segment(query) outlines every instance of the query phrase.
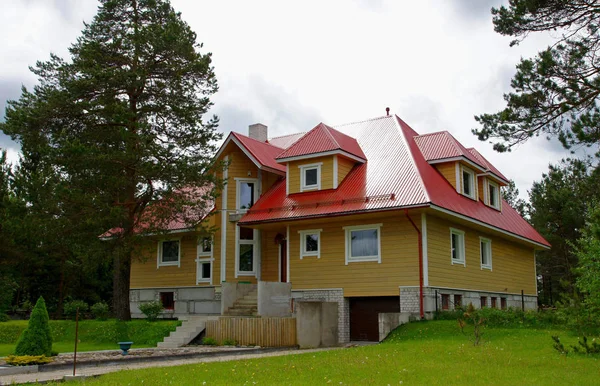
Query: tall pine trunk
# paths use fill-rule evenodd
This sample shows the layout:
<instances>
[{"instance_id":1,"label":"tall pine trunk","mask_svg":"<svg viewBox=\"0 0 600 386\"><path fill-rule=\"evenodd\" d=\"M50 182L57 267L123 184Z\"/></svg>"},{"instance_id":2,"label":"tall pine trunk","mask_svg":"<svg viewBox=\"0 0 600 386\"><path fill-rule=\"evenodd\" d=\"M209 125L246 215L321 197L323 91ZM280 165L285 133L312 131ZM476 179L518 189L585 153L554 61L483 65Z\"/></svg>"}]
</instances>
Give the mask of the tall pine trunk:
<instances>
[{"instance_id":1,"label":"tall pine trunk","mask_svg":"<svg viewBox=\"0 0 600 386\"><path fill-rule=\"evenodd\" d=\"M131 249L127 248L119 248L114 255L113 280L113 312L117 320L127 321L131 320L131 316L129 298L131 264Z\"/></svg>"}]
</instances>

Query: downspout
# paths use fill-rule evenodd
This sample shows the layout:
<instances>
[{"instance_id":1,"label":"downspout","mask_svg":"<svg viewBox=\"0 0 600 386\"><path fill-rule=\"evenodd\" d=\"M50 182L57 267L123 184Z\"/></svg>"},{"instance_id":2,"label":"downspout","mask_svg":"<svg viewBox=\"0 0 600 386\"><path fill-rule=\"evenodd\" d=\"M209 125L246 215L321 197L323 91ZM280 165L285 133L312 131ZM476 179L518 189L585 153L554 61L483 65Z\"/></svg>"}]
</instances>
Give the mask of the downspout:
<instances>
[{"instance_id":1,"label":"downspout","mask_svg":"<svg viewBox=\"0 0 600 386\"><path fill-rule=\"evenodd\" d=\"M405 208L404 211L406 216L416 231L418 235L419 267L419 304L420 318L424 320L424 308L423 301L424 297L423 294L423 255L422 234L419 229L408 214L408 209Z\"/></svg>"}]
</instances>

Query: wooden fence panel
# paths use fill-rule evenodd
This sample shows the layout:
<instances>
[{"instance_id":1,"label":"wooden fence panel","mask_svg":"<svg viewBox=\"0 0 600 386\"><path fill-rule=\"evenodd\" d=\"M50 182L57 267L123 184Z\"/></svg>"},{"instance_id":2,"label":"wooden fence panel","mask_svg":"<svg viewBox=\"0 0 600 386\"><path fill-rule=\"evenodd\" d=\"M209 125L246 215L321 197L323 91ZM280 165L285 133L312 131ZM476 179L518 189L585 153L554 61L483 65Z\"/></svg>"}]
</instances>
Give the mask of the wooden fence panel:
<instances>
[{"instance_id":1,"label":"wooden fence panel","mask_svg":"<svg viewBox=\"0 0 600 386\"><path fill-rule=\"evenodd\" d=\"M235 341L241 345L257 345L263 347L289 347L297 345L296 336L296 319L291 317L289 318L242 318L222 317L217 320L210 320L206 322L206 336L214 339L221 344L226 339Z\"/></svg>"}]
</instances>

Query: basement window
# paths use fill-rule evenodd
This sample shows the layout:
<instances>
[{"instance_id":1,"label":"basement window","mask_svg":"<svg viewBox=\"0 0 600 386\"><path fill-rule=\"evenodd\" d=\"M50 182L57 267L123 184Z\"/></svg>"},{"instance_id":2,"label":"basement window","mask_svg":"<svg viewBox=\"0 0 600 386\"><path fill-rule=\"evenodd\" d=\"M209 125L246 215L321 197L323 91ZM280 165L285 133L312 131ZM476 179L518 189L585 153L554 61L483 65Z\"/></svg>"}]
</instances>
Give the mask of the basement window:
<instances>
[{"instance_id":1,"label":"basement window","mask_svg":"<svg viewBox=\"0 0 600 386\"><path fill-rule=\"evenodd\" d=\"M160 295L160 300L162 305L165 310L174 310L174 292L160 292L159 297Z\"/></svg>"},{"instance_id":2,"label":"basement window","mask_svg":"<svg viewBox=\"0 0 600 386\"><path fill-rule=\"evenodd\" d=\"M158 242L158 247L157 266L180 266L180 240L164 240Z\"/></svg>"},{"instance_id":3,"label":"basement window","mask_svg":"<svg viewBox=\"0 0 600 386\"><path fill-rule=\"evenodd\" d=\"M315 257L320 258L320 234L323 229L316 229L314 230L309 230L299 231L300 237L300 259L303 259L305 257Z\"/></svg>"},{"instance_id":4,"label":"basement window","mask_svg":"<svg viewBox=\"0 0 600 386\"><path fill-rule=\"evenodd\" d=\"M487 297L485 296L481 296L480 299L480 308L484 308L487 307Z\"/></svg>"},{"instance_id":5,"label":"basement window","mask_svg":"<svg viewBox=\"0 0 600 386\"><path fill-rule=\"evenodd\" d=\"M497 298L495 297L491 297L491 307L493 308L497 308Z\"/></svg>"},{"instance_id":6,"label":"basement window","mask_svg":"<svg viewBox=\"0 0 600 386\"><path fill-rule=\"evenodd\" d=\"M507 308L507 299L505 298L501 298L501 308L502 310L506 310Z\"/></svg>"},{"instance_id":7,"label":"basement window","mask_svg":"<svg viewBox=\"0 0 600 386\"><path fill-rule=\"evenodd\" d=\"M457 308L461 308L462 306L462 295L454 295L454 307Z\"/></svg>"},{"instance_id":8,"label":"basement window","mask_svg":"<svg viewBox=\"0 0 600 386\"><path fill-rule=\"evenodd\" d=\"M446 294L442 294L441 296L442 310L449 310L450 295Z\"/></svg>"}]
</instances>

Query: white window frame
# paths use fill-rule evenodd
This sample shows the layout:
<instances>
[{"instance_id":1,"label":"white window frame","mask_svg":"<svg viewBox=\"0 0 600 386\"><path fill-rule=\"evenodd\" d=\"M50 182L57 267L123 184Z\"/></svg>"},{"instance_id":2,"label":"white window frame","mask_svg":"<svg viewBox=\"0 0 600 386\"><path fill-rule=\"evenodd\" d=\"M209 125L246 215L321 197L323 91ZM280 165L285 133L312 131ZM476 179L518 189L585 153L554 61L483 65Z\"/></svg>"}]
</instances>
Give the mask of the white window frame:
<instances>
[{"instance_id":1,"label":"white window frame","mask_svg":"<svg viewBox=\"0 0 600 386\"><path fill-rule=\"evenodd\" d=\"M461 230L453 228L450 228L450 249L451 265L461 265L466 266L466 261L465 254L466 256L465 236L465 232ZM452 253L453 247L452 242L452 238L453 234L459 236L461 247L460 254L461 259L454 259Z\"/></svg>"},{"instance_id":2,"label":"white window frame","mask_svg":"<svg viewBox=\"0 0 600 386\"><path fill-rule=\"evenodd\" d=\"M258 186L259 180L255 178L235 178L236 184L236 208L238 212L246 212L249 208L240 209L240 198L241 200L240 193L241 192L240 185L243 183L254 183L254 202L252 205L258 200Z\"/></svg>"},{"instance_id":3,"label":"white window frame","mask_svg":"<svg viewBox=\"0 0 600 386\"><path fill-rule=\"evenodd\" d=\"M259 250L259 233L257 229L253 229L253 240L240 240L240 227L236 225L235 241L236 239L235 252L235 277L242 276L257 276L257 266ZM252 263L253 271L240 271L239 266L240 249L240 245L253 245L253 261Z\"/></svg>"},{"instance_id":4,"label":"white window frame","mask_svg":"<svg viewBox=\"0 0 600 386\"><path fill-rule=\"evenodd\" d=\"M212 256L212 252L214 248L214 243L211 236L198 236L197 243L197 258L201 257ZM207 239L210 241L211 249L210 251L203 251L203 244L205 239Z\"/></svg>"},{"instance_id":5,"label":"white window frame","mask_svg":"<svg viewBox=\"0 0 600 386\"><path fill-rule=\"evenodd\" d=\"M373 224L352 226L342 227L345 231L345 264L347 265L354 262L376 262L380 264L382 259L381 240L381 228L383 224L379 223L380 224ZM351 231L373 230L377 230L378 246L378 255L371 256L351 257Z\"/></svg>"},{"instance_id":6,"label":"white window frame","mask_svg":"<svg viewBox=\"0 0 600 386\"><path fill-rule=\"evenodd\" d=\"M214 258L208 257L210 258L198 258L195 260L197 265L197 273L196 284L205 283L213 284L212 283L212 278L213 274L212 273L214 265ZM202 278L202 268L198 266L208 263L212 264L211 265L210 270L208 278Z\"/></svg>"},{"instance_id":7,"label":"white window frame","mask_svg":"<svg viewBox=\"0 0 600 386\"><path fill-rule=\"evenodd\" d=\"M487 180L487 186L488 184L486 191L488 203L489 206L496 209L500 210L500 194L501 194L499 185L496 183L489 180ZM493 204L491 200L491 195L490 197L489 191L490 187L492 187L497 190L496 191L496 197L497 201L496 205Z\"/></svg>"},{"instance_id":8,"label":"white window frame","mask_svg":"<svg viewBox=\"0 0 600 386\"><path fill-rule=\"evenodd\" d=\"M322 229L314 229L310 230L303 230L298 232L300 236L300 259L303 259L303 257L315 257L320 258L321 244L321 235ZM317 251L306 251L306 236L310 235L314 235L316 234L318 238L317 241L318 245L317 246Z\"/></svg>"},{"instance_id":9,"label":"white window frame","mask_svg":"<svg viewBox=\"0 0 600 386\"><path fill-rule=\"evenodd\" d=\"M320 163L316 163L300 165L298 167L300 170L300 179L301 183L300 190L301 192L308 191L317 190L321 190L321 168L323 164L321 161ZM317 169L317 184L313 185L306 185L305 172L313 169Z\"/></svg>"},{"instance_id":10,"label":"white window frame","mask_svg":"<svg viewBox=\"0 0 600 386\"><path fill-rule=\"evenodd\" d=\"M480 259L481 269L487 269L491 271L492 269L492 240L488 238L482 237L480 237ZM488 253L488 260L489 258L488 264L484 264L481 260L483 249L484 248L486 248Z\"/></svg>"},{"instance_id":11,"label":"white window frame","mask_svg":"<svg viewBox=\"0 0 600 386\"><path fill-rule=\"evenodd\" d=\"M180 237L175 239L167 239L158 241L157 256L157 268L164 266L175 266L180 267L181 263L181 255L182 245ZM177 261L169 262L163 262L162 259L163 243L166 242L170 242L173 241L177 241L178 243L178 257Z\"/></svg>"},{"instance_id":12,"label":"white window frame","mask_svg":"<svg viewBox=\"0 0 600 386\"><path fill-rule=\"evenodd\" d=\"M214 260L213 256L214 244L214 240L209 236L199 236L197 240L197 258L195 259L196 265L196 284L205 283L212 284L213 271L214 267ZM211 265L210 274L209 278L202 278L201 274L203 269L199 266L206 263L210 263ZM203 250L203 243L205 239L209 239L211 242L211 250L207 252Z\"/></svg>"},{"instance_id":13,"label":"white window frame","mask_svg":"<svg viewBox=\"0 0 600 386\"><path fill-rule=\"evenodd\" d=\"M460 174L461 182L461 193L465 196L470 198L474 200L476 200L477 194L477 179L475 173L470 169L466 167L461 165L461 176ZM465 192L464 173L467 173L470 177L472 194L466 194Z\"/></svg>"}]
</instances>

